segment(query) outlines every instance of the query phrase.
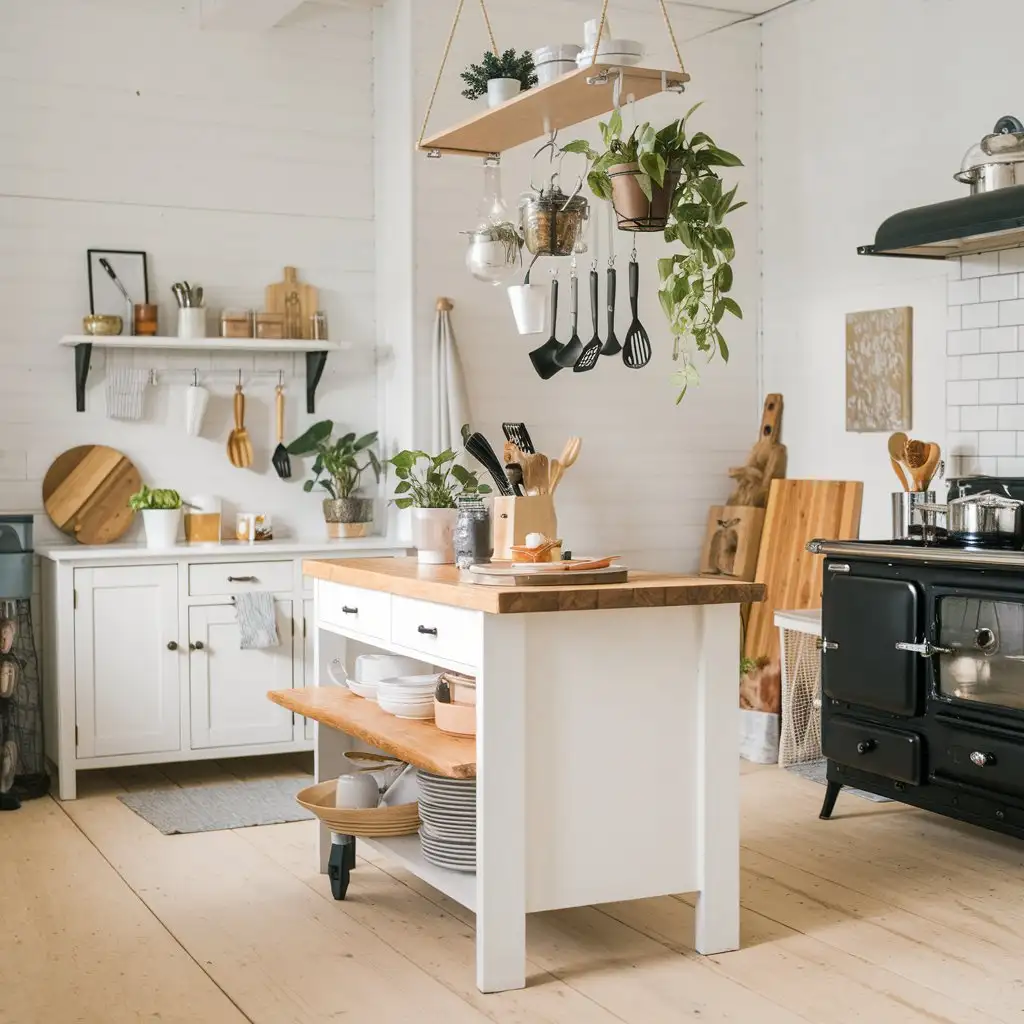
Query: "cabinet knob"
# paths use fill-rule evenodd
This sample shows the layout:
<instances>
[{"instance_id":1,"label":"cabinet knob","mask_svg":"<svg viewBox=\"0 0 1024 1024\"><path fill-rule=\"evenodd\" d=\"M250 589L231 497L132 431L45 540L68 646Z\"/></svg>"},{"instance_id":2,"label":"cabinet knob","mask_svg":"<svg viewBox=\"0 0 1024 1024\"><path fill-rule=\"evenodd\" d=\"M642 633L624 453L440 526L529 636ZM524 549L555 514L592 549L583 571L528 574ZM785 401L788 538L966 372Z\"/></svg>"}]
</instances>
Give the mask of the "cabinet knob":
<instances>
[{"instance_id":1,"label":"cabinet knob","mask_svg":"<svg viewBox=\"0 0 1024 1024\"><path fill-rule=\"evenodd\" d=\"M168 642L166 646L169 651L176 651L179 646L177 642L172 640L172 641Z\"/></svg>"},{"instance_id":2,"label":"cabinet knob","mask_svg":"<svg viewBox=\"0 0 1024 1024\"><path fill-rule=\"evenodd\" d=\"M857 752L862 755L868 753L874 749L875 745L875 741L870 739L861 741L857 744Z\"/></svg>"},{"instance_id":3,"label":"cabinet knob","mask_svg":"<svg viewBox=\"0 0 1024 1024\"><path fill-rule=\"evenodd\" d=\"M435 627L429 627L422 625L418 625L418 631L420 634L431 635L436 637L438 634L438 629Z\"/></svg>"},{"instance_id":4,"label":"cabinet knob","mask_svg":"<svg viewBox=\"0 0 1024 1024\"><path fill-rule=\"evenodd\" d=\"M350 615L358 615L359 610L358 607L354 607L343 605L342 610L343 614Z\"/></svg>"},{"instance_id":5,"label":"cabinet knob","mask_svg":"<svg viewBox=\"0 0 1024 1024\"><path fill-rule=\"evenodd\" d=\"M991 753L979 751L974 751L969 756L970 761L975 765L979 767L986 767L994 765L996 761L995 756Z\"/></svg>"},{"instance_id":6,"label":"cabinet knob","mask_svg":"<svg viewBox=\"0 0 1024 1024\"><path fill-rule=\"evenodd\" d=\"M189 644L190 651L200 651L204 650L204 645L202 641L198 641Z\"/></svg>"}]
</instances>

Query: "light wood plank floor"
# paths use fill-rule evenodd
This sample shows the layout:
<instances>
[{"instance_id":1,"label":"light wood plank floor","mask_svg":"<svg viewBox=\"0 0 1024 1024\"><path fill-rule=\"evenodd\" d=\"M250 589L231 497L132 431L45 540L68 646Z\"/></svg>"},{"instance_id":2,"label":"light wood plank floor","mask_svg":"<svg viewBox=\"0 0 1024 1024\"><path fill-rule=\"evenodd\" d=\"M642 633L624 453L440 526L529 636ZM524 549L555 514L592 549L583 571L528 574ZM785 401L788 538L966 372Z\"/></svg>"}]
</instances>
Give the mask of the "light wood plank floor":
<instances>
[{"instance_id":1,"label":"light wood plank floor","mask_svg":"<svg viewBox=\"0 0 1024 1024\"><path fill-rule=\"evenodd\" d=\"M686 1020L798 1024L1021 1022L1024 1011L1024 844L897 805L876 805L844 794L832 823L817 821L822 788L777 769L743 768L743 950L704 959L692 950L693 900L686 895L531 916L528 927L529 986L522 991L482 997L474 987L472 915L384 859L361 859L345 902L335 902L315 867L313 822L164 838L115 798L127 790L305 769L304 760L268 758L82 774L78 802L35 801L0 820L0 1024L117 1024L134 1021L290 1024L336 1021L550 1024L656 1024ZM629 870L628 835L605 853L609 871Z\"/></svg>"}]
</instances>

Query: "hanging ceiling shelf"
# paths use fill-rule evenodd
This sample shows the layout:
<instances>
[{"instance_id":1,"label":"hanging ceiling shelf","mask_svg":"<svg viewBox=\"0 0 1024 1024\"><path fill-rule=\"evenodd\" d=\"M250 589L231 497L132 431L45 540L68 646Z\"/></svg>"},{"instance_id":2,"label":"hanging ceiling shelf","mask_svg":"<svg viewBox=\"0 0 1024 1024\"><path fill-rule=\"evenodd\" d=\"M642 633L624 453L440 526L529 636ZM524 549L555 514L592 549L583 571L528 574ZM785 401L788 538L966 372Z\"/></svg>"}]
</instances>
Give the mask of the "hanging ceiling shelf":
<instances>
[{"instance_id":1,"label":"hanging ceiling shelf","mask_svg":"<svg viewBox=\"0 0 1024 1024\"><path fill-rule=\"evenodd\" d=\"M418 149L439 155L446 153L487 157L610 112L615 108L615 85L621 75L620 102L624 102L631 96L637 100L668 90L680 91L690 77L685 71L667 71L631 66L621 66L598 63L564 75L550 83L530 89L497 107L486 110L447 130L424 139Z\"/></svg>"}]
</instances>

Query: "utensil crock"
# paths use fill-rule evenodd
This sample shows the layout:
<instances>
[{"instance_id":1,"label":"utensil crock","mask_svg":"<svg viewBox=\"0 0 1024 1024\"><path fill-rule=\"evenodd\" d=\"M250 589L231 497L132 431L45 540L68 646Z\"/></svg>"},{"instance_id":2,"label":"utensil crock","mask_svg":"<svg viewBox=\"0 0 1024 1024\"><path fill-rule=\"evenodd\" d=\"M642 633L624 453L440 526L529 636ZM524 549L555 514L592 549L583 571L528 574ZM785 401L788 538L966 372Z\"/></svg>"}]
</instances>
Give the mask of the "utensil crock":
<instances>
[{"instance_id":1,"label":"utensil crock","mask_svg":"<svg viewBox=\"0 0 1024 1024\"><path fill-rule=\"evenodd\" d=\"M202 307L190 307L178 309L178 338L183 339L201 339L207 337L206 326L206 309Z\"/></svg>"}]
</instances>

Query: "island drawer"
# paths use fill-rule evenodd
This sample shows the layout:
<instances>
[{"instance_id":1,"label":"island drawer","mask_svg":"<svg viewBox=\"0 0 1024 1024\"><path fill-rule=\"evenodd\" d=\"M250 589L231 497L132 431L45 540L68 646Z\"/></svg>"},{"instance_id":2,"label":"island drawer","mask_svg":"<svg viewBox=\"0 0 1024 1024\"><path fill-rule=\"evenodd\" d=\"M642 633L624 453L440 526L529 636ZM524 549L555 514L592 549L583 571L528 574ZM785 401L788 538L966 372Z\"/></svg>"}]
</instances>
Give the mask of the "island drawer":
<instances>
[{"instance_id":1,"label":"island drawer","mask_svg":"<svg viewBox=\"0 0 1024 1024\"><path fill-rule=\"evenodd\" d=\"M194 563L189 565L189 596L229 595L256 590L279 592L290 592L295 589L294 562L290 560L219 563Z\"/></svg>"},{"instance_id":2,"label":"island drawer","mask_svg":"<svg viewBox=\"0 0 1024 1024\"><path fill-rule=\"evenodd\" d=\"M318 581L317 593L319 601L318 610L318 621L324 624L332 625L367 636L385 640L389 638L391 630L391 595L385 592L369 590L338 583Z\"/></svg>"},{"instance_id":3,"label":"island drawer","mask_svg":"<svg viewBox=\"0 0 1024 1024\"><path fill-rule=\"evenodd\" d=\"M391 640L395 644L422 654L428 659L433 656L473 666L478 661L480 648L479 619L481 612L396 596L392 600Z\"/></svg>"}]
</instances>

